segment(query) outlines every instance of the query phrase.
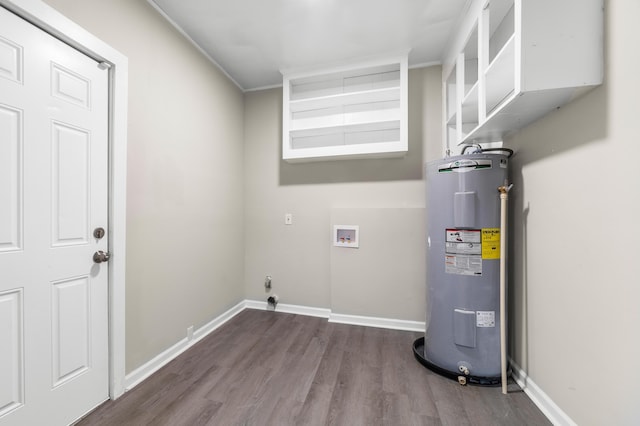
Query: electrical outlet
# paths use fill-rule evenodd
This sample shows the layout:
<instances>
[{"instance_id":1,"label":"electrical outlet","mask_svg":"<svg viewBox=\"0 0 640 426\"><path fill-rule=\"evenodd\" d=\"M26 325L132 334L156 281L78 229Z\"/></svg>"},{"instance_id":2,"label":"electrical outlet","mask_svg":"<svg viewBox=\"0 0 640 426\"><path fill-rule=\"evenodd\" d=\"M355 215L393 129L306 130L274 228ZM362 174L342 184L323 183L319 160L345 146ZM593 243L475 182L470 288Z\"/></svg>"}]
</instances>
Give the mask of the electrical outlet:
<instances>
[{"instance_id":1,"label":"electrical outlet","mask_svg":"<svg viewBox=\"0 0 640 426\"><path fill-rule=\"evenodd\" d=\"M187 329L187 337L188 341L191 341L193 338L194 330L194 326L189 326Z\"/></svg>"},{"instance_id":2,"label":"electrical outlet","mask_svg":"<svg viewBox=\"0 0 640 426\"><path fill-rule=\"evenodd\" d=\"M293 215L290 213L286 213L285 216L285 225L292 225L293 223Z\"/></svg>"}]
</instances>

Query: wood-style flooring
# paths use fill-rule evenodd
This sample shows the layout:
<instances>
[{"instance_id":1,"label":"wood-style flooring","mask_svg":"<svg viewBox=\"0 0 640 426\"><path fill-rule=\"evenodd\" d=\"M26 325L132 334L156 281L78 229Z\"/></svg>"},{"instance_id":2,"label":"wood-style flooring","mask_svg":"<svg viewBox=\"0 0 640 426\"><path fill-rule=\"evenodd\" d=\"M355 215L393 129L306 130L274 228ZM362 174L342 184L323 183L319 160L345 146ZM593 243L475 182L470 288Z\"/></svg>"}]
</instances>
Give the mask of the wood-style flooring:
<instances>
[{"instance_id":1,"label":"wood-style flooring","mask_svg":"<svg viewBox=\"0 0 640 426\"><path fill-rule=\"evenodd\" d=\"M549 425L548 420L515 384L510 384L508 395L502 395L500 388L464 386L431 372L415 360L411 346L420 333L329 323L326 319L275 312L245 310L117 400L106 402L80 421L78 425L380 425Z\"/></svg>"}]
</instances>

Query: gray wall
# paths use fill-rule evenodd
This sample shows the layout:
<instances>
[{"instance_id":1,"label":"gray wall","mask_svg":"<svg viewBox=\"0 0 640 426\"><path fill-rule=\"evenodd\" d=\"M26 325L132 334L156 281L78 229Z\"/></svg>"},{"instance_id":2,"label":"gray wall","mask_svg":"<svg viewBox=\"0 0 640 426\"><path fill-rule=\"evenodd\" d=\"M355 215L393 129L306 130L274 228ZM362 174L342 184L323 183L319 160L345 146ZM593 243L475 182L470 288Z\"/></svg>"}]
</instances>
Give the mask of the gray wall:
<instances>
[{"instance_id":1,"label":"gray wall","mask_svg":"<svg viewBox=\"0 0 640 426\"><path fill-rule=\"evenodd\" d=\"M640 4L637 0L616 0L605 2L605 83L590 93L535 123L508 140L508 145L518 152L514 157L512 203L514 231L511 242L516 253L512 266L511 317L514 321L511 336L513 358L556 404L579 425L637 425L640 418L639 369L634 366L640 358L639 328L640 324L640 281L637 264L640 253L640 168L637 163L640 156L638 105L640 93L640 56L638 52Z\"/></svg>"},{"instance_id":2,"label":"gray wall","mask_svg":"<svg viewBox=\"0 0 640 426\"><path fill-rule=\"evenodd\" d=\"M130 372L185 337L187 328L192 325L197 329L243 299L243 93L177 32L144 0L45 0L53 7L125 55L129 58L129 95L126 308L126 370Z\"/></svg>"},{"instance_id":3,"label":"gray wall","mask_svg":"<svg viewBox=\"0 0 640 426\"><path fill-rule=\"evenodd\" d=\"M331 209L331 223L337 225L349 225L355 222L359 227L359 248L330 247L330 261L331 305L332 313L365 316L425 322L425 266L426 251L425 236L425 208L399 208L339 208Z\"/></svg>"},{"instance_id":4,"label":"gray wall","mask_svg":"<svg viewBox=\"0 0 640 426\"><path fill-rule=\"evenodd\" d=\"M273 290L284 303L332 309L336 313L424 321L424 232L423 217L424 201L423 164L426 159L439 157L441 152L441 67L432 67L409 71L409 153L404 159L348 160L290 164L281 160L282 130L282 89L246 93L245 98L245 292L248 299L267 300L263 284L265 275L273 276ZM336 209L350 209L348 225L368 225L361 229L362 253L332 252L331 226ZM413 229L418 238L407 238L404 250L413 254L413 263L403 260L401 252L394 256L380 239L390 226L399 226L398 233ZM348 266L342 261L340 253L356 258L359 272L349 271L350 279L343 278ZM373 276L388 277L391 270L398 271L397 280L371 280ZM385 304L379 300L389 293L404 295ZM293 225L284 225L284 213L293 213ZM421 303L404 304L408 295ZM340 286L340 291L332 291L333 286ZM393 220L406 222L394 225Z\"/></svg>"},{"instance_id":5,"label":"gray wall","mask_svg":"<svg viewBox=\"0 0 640 426\"><path fill-rule=\"evenodd\" d=\"M130 67L127 298L127 368L130 372L185 336L188 325L200 326L243 298L264 300L263 278L269 273L282 302L335 309L339 313L422 321L424 305L405 300L408 294L423 301L424 266L402 264L409 252L419 259L424 240L406 238L412 228L423 234L421 212L424 207L422 163L441 155L441 92L439 67L410 71L410 154L404 159L343 161L291 165L281 161L281 89L242 94L142 0L46 0L50 4L129 57ZM635 266L640 238L640 170L634 160L640 154L638 108L640 57L637 53L639 2L632 0L606 2L606 84L508 139L507 144L518 151L513 160L512 220L515 228L510 241L516 253L511 267L511 354L540 388L579 425L631 424L640 417L638 389L640 349L636 328L640 323L640 288ZM362 252L331 248L330 225L343 219L361 225ZM409 244L388 247L390 223L403 222L398 232ZM294 213L294 225L284 226L284 213ZM407 251L394 258L395 249Z\"/></svg>"}]
</instances>

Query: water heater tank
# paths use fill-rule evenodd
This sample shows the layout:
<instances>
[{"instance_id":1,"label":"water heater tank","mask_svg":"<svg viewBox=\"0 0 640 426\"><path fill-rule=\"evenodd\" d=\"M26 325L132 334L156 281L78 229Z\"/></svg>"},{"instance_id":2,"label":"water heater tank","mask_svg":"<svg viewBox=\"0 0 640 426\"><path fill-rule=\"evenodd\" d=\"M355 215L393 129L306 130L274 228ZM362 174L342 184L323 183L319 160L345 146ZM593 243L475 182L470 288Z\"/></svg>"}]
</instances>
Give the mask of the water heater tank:
<instances>
[{"instance_id":1,"label":"water heater tank","mask_svg":"<svg viewBox=\"0 0 640 426\"><path fill-rule=\"evenodd\" d=\"M500 339L500 196L497 188L507 182L508 156L500 154L472 154L451 157L428 163L426 167L427 237L427 302L426 327L423 345L416 355L422 363L434 371L452 378L464 378L465 382L488 385L499 385L501 372Z\"/></svg>"}]
</instances>

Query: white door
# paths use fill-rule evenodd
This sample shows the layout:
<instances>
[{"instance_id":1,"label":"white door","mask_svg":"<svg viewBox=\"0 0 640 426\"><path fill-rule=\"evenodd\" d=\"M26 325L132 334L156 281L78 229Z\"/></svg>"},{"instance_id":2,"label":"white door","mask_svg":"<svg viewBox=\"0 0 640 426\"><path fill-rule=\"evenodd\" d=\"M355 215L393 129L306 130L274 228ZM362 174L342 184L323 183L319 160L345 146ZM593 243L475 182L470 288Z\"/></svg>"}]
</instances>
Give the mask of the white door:
<instances>
[{"instance_id":1,"label":"white door","mask_svg":"<svg viewBox=\"0 0 640 426\"><path fill-rule=\"evenodd\" d=\"M93 256L98 250L108 252L108 235L96 239L93 229L102 228L108 233L108 71L100 67L98 63L0 7L0 425L61 425L70 423L108 398L108 263L94 263Z\"/></svg>"}]
</instances>

